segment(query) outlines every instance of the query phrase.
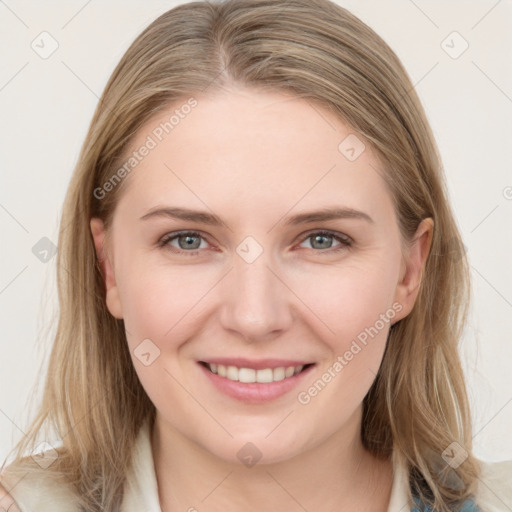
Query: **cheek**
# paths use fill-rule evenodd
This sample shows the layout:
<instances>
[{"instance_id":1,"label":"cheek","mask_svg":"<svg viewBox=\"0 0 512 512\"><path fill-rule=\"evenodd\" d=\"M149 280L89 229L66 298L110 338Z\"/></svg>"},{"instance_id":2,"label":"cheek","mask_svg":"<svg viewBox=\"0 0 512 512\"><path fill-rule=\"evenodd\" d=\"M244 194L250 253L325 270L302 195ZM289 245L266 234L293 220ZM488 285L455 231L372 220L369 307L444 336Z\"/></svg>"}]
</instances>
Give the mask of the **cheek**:
<instances>
[{"instance_id":1,"label":"cheek","mask_svg":"<svg viewBox=\"0 0 512 512\"><path fill-rule=\"evenodd\" d=\"M310 275L304 280L297 279L294 285L317 318L318 332L326 333L321 339L326 350L324 358L314 379L304 384L296 397L301 405L312 404L304 409L304 414L309 415L314 410L321 414L327 411L325 422L335 429L340 422L344 422L362 401L372 384L379 369L385 349L389 329L402 306L393 302L399 268L399 259L381 252L378 257L342 267L319 270L317 275Z\"/></svg>"},{"instance_id":2,"label":"cheek","mask_svg":"<svg viewBox=\"0 0 512 512\"><path fill-rule=\"evenodd\" d=\"M133 265L119 285L127 340L134 367L141 383L155 405L164 409L171 399L179 402L186 399L179 386L175 386L172 375L181 375L187 368L181 368L182 361L179 355L183 348L188 346L187 341L193 338L195 333L200 329L201 323L197 321L198 302L205 291L205 284L198 281L197 271L195 277L190 270L183 267L141 266Z\"/></svg>"},{"instance_id":3,"label":"cheek","mask_svg":"<svg viewBox=\"0 0 512 512\"><path fill-rule=\"evenodd\" d=\"M119 286L126 329L139 337L150 338L157 340L168 339L173 331L178 330L186 323L194 307L204 293L205 283L198 280L198 275L193 276L191 270L183 267L158 267L153 269L147 268L131 271Z\"/></svg>"},{"instance_id":4,"label":"cheek","mask_svg":"<svg viewBox=\"0 0 512 512\"><path fill-rule=\"evenodd\" d=\"M381 253L379 257L351 264L328 267L320 266L307 272L298 272L296 278L290 282L290 287L325 327L335 340L335 349L342 350L347 342L377 323L377 328L382 331L381 315L394 318L396 311L392 306L395 294L398 274L398 263L393 258Z\"/></svg>"},{"instance_id":5,"label":"cheek","mask_svg":"<svg viewBox=\"0 0 512 512\"><path fill-rule=\"evenodd\" d=\"M323 282L323 286L307 286L303 283L304 290L309 289L308 302L315 314L329 329L322 328L322 332L326 333L322 338L323 345L327 350L317 373L298 390L297 397L303 419L319 416L325 428L333 432L346 422L359 407L375 379L382 361L390 326L402 306L393 303L394 289L393 265L386 269L375 265L347 268L327 277Z\"/></svg>"},{"instance_id":6,"label":"cheek","mask_svg":"<svg viewBox=\"0 0 512 512\"><path fill-rule=\"evenodd\" d=\"M395 292L398 272L398 261L395 254L387 254L381 251L366 258L347 260L347 263L297 266L293 270L282 268L280 274L293 292L287 300L306 315L311 314L338 340L352 339L367 328L371 328L391 306ZM175 265L159 262L153 265L145 258L134 258L120 262L118 285L126 329L133 334L131 344L146 338L169 342L172 338L182 338L185 327L189 331L192 324L197 323L204 307L210 310L216 306L206 297L214 287L223 271L211 265ZM222 296L216 296L217 306L222 302ZM306 316L300 315L298 321L306 321Z\"/></svg>"}]
</instances>

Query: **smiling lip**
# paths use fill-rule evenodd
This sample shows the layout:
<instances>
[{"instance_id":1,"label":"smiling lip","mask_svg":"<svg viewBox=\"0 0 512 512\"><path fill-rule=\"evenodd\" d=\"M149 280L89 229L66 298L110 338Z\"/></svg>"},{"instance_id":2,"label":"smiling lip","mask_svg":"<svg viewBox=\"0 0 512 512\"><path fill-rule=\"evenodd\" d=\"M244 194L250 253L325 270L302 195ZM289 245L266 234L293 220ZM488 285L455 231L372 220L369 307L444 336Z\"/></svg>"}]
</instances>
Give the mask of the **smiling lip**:
<instances>
[{"instance_id":1,"label":"smiling lip","mask_svg":"<svg viewBox=\"0 0 512 512\"><path fill-rule=\"evenodd\" d=\"M311 364L311 361L303 361L283 359L269 359L253 360L242 358L214 358L210 359L204 360L202 362L213 364L220 364L226 366L234 366L240 368L249 368L257 370L259 369L284 367L297 366Z\"/></svg>"},{"instance_id":2,"label":"smiling lip","mask_svg":"<svg viewBox=\"0 0 512 512\"><path fill-rule=\"evenodd\" d=\"M309 362L305 362L292 360L270 359L261 360L257 361L245 359L229 359L219 358L206 361L198 361L198 366L203 373L215 387L217 390L230 397L248 404L262 404L276 399L284 395L297 386L312 369L315 365ZM238 381L234 381L211 372L208 367L208 363L229 366L235 366L239 368L251 368L257 370L304 365L303 370L299 373L279 381L269 382L264 383L256 382L247 383Z\"/></svg>"}]
</instances>

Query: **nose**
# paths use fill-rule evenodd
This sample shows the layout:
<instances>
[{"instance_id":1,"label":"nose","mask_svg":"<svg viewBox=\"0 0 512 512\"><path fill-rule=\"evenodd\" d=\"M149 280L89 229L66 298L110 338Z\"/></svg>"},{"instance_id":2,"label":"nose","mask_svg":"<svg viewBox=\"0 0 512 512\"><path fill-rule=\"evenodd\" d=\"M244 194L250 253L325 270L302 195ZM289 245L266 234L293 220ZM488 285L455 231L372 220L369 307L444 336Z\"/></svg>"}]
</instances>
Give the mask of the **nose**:
<instances>
[{"instance_id":1,"label":"nose","mask_svg":"<svg viewBox=\"0 0 512 512\"><path fill-rule=\"evenodd\" d=\"M248 263L235 254L234 267L222 284L220 320L224 329L231 331L249 342L274 338L289 329L293 321L292 300L293 294L286 285L286 281L282 275L271 266L264 253L255 261Z\"/></svg>"}]
</instances>

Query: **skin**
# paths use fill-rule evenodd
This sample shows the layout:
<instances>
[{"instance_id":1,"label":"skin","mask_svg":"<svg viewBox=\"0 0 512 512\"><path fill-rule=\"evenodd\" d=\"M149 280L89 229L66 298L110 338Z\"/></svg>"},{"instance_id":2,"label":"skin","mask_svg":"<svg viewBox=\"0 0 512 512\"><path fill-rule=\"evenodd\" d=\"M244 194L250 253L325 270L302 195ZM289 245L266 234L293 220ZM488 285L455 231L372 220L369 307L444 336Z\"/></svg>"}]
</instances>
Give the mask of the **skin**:
<instances>
[{"instance_id":1,"label":"skin","mask_svg":"<svg viewBox=\"0 0 512 512\"><path fill-rule=\"evenodd\" d=\"M390 322L305 406L297 401L297 392L307 390L349 347L358 334L374 324L394 303L401 305L391 322L404 318L414 306L434 227L430 219L423 220L410 247L403 244L380 162L369 146L351 163L337 147L353 131L327 110L283 93L234 88L209 96L195 96L199 104L130 172L107 234L100 219L91 220L91 229L105 278L107 307L113 316L124 319L129 347L137 375L158 412L151 440L162 510L238 511L243 510L387 511L392 483L392 462L376 460L361 444L362 401L379 370L389 329ZM285 358L315 362L315 366L300 387L266 404L249 404L226 396L213 387L196 362L214 357ZM294 214L334 206L351 208L367 213L374 222L346 218L289 226L284 220ZM141 220L152 209L169 206L195 209L218 215L225 224L218 226L157 216ZM194 256L177 238L162 247L157 244L164 235L183 230L201 231L200 247ZM168 119L176 104L141 127L130 150L138 149L159 123ZM249 235L264 249L252 264L241 258L235 249ZM132 351L148 337L161 353L148 367ZM263 454L257 465L246 467L236 454L249 441ZM313 231L329 230L353 240L350 248L331 238L316 243Z\"/></svg>"}]
</instances>

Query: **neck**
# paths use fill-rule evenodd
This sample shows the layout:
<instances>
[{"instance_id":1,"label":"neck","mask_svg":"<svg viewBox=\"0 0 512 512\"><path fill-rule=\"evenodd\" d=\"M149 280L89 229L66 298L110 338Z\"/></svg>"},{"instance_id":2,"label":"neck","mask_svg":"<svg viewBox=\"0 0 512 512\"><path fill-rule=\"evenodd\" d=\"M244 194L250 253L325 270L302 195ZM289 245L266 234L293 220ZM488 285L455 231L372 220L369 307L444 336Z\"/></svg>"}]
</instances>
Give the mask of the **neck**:
<instances>
[{"instance_id":1,"label":"neck","mask_svg":"<svg viewBox=\"0 0 512 512\"><path fill-rule=\"evenodd\" d=\"M356 415L355 421L345 429L334 434L318 446L290 459L272 464L259 464L249 467L220 459L183 435L157 414L152 435L152 449L162 512L172 512L176 510L217 512L276 510L314 510L318 512L337 510L350 511L370 510L377 512L387 512L393 479L392 460L379 460L363 447L360 437L360 414Z\"/></svg>"}]
</instances>

